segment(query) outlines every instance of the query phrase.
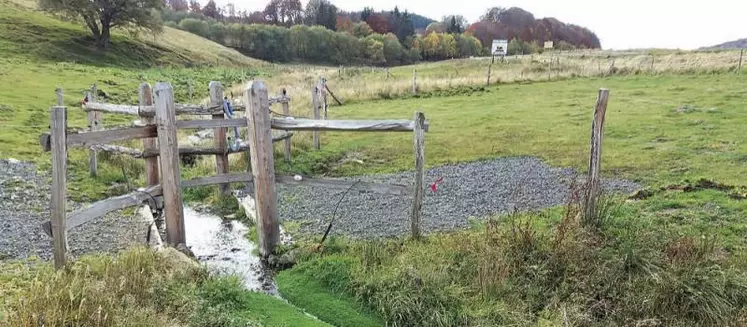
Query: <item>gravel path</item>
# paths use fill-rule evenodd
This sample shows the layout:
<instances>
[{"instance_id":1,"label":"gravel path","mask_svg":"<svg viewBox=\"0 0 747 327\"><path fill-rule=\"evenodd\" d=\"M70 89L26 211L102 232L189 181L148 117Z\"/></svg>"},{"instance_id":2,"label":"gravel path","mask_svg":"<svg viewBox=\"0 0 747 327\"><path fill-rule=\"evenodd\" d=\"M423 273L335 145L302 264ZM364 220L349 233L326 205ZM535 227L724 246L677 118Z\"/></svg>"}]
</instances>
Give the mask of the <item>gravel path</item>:
<instances>
[{"instance_id":1,"label":"gravel path","mask_svg":"<svg viewBox=\"0 0 747 327\"><path fill-rule=\"evenodd\" d=\"M430 184L443 177L436 193L426 189L422 227L426 232L449 230L467 227L470 217L481 218L497 214L510 212L515 209L524 210L540 209L564 204L569 194L570 181L575 177L573 169L562 169L550 167L539 159L531 157L516 157L433 168L426 172L426 183ZM344 234L354 237L383 237L409 234L410 197L366 193L350 192L345 197L338 210L332 234ZM338 202L346 190L332 190L320 188L278 185L279 210L281 219L300 222L302 233L322 234ZM360 177L363 181L412 185L413 172L395 174ZM603 189L631 193L640 187L635 183L618 180L603 180Z\"/></svg>"},{"instance_id":2,"label":"gravel path","mask_svg":"<svg viewBox=\"0 0 747 327\"><path fill-rule=\"evenodd\" d=\"M36 169L32 164L10 159L0 159L0 259L13 258L26 258L32 256L37 256L43 259L52 259L51 240L42 230L40 224L49 219L50 184L46 176L37 174ZM69 250L74 257L84 253L117 251L135 243L144 243L147 224L133 215L124 215L120 213L113 213L73 229L68 235ZM68 203L68 208L79 208L82 204Z\"/></svg>"}]
</instances>

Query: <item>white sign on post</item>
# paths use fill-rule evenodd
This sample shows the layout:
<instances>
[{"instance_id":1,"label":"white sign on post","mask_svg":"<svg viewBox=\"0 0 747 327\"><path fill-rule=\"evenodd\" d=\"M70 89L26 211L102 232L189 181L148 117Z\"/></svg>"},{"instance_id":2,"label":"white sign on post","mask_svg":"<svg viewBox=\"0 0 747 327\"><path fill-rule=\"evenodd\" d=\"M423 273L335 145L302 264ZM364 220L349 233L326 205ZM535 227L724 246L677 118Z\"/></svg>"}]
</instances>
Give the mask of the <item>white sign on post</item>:
<instances>
[{"instance_id":1,"label":"white sign on post","mask_svg":"<svg viewBox=\"0 0 747 327\"><path fill-rule=\"evenodd\" d=\"M506 56L507 52L508 41L506 40L493 40L492 47L492 55L495 56Z\"/></svg>"},{"instance_id":2,"label":"white sign on post","mask_svg":"<svg viewBox=\"0 0 747 327\"><path fill-rule=\"evenodd\" d=\"M554 46L554 42L552 41L545 41L544 44L544 48L547 49L552 49Z\"/></svg>"}]
</instances>

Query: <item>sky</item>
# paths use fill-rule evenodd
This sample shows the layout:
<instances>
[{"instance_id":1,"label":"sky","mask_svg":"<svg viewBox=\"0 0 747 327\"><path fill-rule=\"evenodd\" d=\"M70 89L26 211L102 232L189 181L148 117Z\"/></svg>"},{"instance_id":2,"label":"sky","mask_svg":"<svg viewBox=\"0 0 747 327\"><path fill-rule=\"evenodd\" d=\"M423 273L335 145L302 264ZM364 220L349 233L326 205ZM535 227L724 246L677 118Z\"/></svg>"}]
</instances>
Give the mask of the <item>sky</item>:
<instances>
[{"instance_id":1,"label":"sky","mask_svg":"<svg viewBox=\"0 0 747 327\"><path fill-rule=\"evenodd\" d=\"M367 6L380 10L390 10L397 6L402 10L407 10L439 21L443 15L458 14L463 15L469 22L474 22L490 7L520 7L534 14L535 18L554 17L564 22L584 26L595 32L602 42L602 48L609 49L664 48L679 49L694 49L747 37L747 0L625 0L603 1L579 0L511 0L507 1L483 0L444 1L438 0L330 0L339 8L346 11L359 10ZM270 0L215 0L220 6L232 1L237 8L249 10L261 10ZM300 0L304 5L307 0Z\"/></svg>"}]
</instances>

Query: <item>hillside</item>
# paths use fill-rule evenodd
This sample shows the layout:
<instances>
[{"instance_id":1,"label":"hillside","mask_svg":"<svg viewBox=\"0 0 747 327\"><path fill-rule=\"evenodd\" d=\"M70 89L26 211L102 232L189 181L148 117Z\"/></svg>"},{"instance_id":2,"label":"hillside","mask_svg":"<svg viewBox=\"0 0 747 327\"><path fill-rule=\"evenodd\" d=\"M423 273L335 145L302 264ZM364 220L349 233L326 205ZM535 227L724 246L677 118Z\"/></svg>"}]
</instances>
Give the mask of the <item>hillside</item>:
<instances>
[{"instance_id":1,"label":"hillside","mask_svg":"<svg viewBox=\"0 0 747 327\"><path fill-rule=\"evenodd\" d=\"M708 47L705 48L709 49L736 49L747 48L747 38L743 38L743 39L736 40Z\"/></svg>"},{"instance_id":2,"label":"hillside","mask_svg":"<svg viewBox=\"0 0 747 327\"><path fill-rule=\"evenodd\" d=\"M64 61L88 64L124 67L152 67L162 65L171 66L219 64L223 66L255 66L262 62L248 57L236 51L188 32L166 27L161 35L155 35L144 33L134 36L123 33L114 33L112 48L103 53L91 45L91 40L88 31L76 23L59 20L36 9L36 3L32 0L0 0L0 54L7 59L11 58L29 60L40 62L55 62Z\"/></svg>"}]
</instances>

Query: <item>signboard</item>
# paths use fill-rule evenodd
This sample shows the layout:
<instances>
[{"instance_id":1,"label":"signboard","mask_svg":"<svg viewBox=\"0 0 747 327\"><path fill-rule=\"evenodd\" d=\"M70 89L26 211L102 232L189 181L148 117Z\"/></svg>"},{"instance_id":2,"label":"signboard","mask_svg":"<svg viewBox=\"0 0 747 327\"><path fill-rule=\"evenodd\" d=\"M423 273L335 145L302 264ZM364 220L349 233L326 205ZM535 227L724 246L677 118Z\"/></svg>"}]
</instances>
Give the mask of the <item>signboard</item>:
<instances>
[{"instance_id":1,"label":"signboard","mask_svg":"<svg viewBox=\"0 0 747 327\"><path fill-rule=\"evenodd\" d=\"M508 41L506 40L493 40L492 47L492 55L495 56L506 56L507 52Z\"/></svg>"},{"instance_id":2,"label":"signboard","mask_svg":"<svg viewBox=\"0 0 747 327\"><path fill-rule=\"evenodd\" d=\"M554 45L553 41L545 41L544 44L544 48L547 49L551 49L555 46Z\"/></svg>"}]
</instances>

